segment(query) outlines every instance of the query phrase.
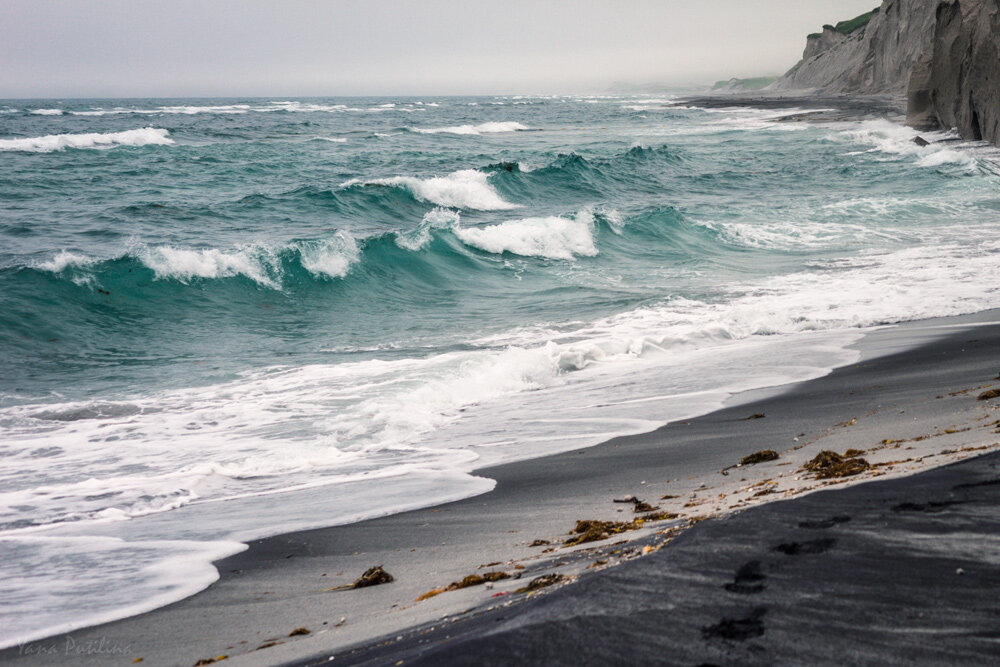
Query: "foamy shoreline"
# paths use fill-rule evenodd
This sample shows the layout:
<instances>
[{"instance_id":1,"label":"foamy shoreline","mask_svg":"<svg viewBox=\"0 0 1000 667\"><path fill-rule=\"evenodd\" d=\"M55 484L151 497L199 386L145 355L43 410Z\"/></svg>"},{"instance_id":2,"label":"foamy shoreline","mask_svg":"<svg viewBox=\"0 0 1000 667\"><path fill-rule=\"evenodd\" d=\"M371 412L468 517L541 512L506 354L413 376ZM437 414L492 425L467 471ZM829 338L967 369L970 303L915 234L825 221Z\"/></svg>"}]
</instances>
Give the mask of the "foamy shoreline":
<instances>
[{"instance_id":1,"label":"foamy shoreline","mask_svg":"<svg viewBox=\"0 0 1000 667\"><path fill-rule=\"evenodd\" d=\"M216 564L223 579L203 593L150 614L72 633L76 640L92 636L130 638L136 657L162 656L169 664L184 664L188 657L241 653L273 640L282 642L252 656L265 662L293 660L325 651L333 652L469 609L523 597L509 593L525 584L525 579L554 572L575 578L601 559L599 569L642 554L641 548L628 552L628 545L609 548L599 542L566 549L560 545L577 519L632 520L632 510L611 500L632 494L680 517L676 523L730 512L773 499L795 496L830 485L798 472L800 465L821 450L864 449L872 470L834 484L905 475L983 452L994 445L992 404L969 395L991 383L985 378L972 383L943 361L937 371L923 363L912 372L912 388L886 398L867 379L850 394L838 387L863 375L881 376L880 363L899 368L898 357L915 356L935 346L953 350L956 364L964 340L997 333L991 324L995 311L974 316L921 322L872 332L858 345L866 358L823 378L775 391L739 396L734 406L687 422L675 423L649 434L617 439L598 447L476 471L497 481L496 491L455 503L334 528L287 534L254 542L249 551ZM445 593L416 604L415 597L445 586L487 565L521 578ZM372 564L382 564L397 578L393 584L355 591L319 592L348 582ZM606 541L613 543L626 538L655 551L675 522L656 522ZM211 639L191 642L187 649L158 638L151 625L166 624L172 637L190 637L201 624L209 624ZM718 472L765 445L780 452L777 461ZM895 356L871 358L948 332L960 327L948 340ZM820 400L813 414L780 415L784 404ZM286 636L296 627L310 628L310 635ZM992 365L980 364L978 373L993 378ZM249 620L249 625L228 616L226 609ZM552 546L530 547L535 540L548 540ZM767 417L740 421L762 411ZM739 442L726 434L730 431L741 433ZM1 655L16 656L17 646Z\"/></svg>"}]
</instances>

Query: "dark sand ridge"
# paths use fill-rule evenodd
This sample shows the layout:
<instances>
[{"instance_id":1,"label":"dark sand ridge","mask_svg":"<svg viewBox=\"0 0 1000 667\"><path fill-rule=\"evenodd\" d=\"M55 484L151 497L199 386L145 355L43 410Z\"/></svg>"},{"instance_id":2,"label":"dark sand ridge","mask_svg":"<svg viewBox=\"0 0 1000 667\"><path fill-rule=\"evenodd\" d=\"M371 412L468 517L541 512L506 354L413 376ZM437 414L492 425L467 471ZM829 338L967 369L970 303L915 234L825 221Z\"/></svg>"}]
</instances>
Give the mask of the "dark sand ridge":
<instances>
[{"instance_id":1,"label":"dark sand ridge","mask_svg":"<svg viewBox=\"0 0 1000 667\"><path fill-rule=\"evenodd\" d=\"M858 121L876 119L887 119L902 123L906 116L906 100L890 96L799 95L777 92L754 94L719 94L687 98L675 102L681 106L690 106L708 109L749 108L778 111L795 110L774 120L779 122L806 121L814 123Z\"/></svg>"},{"instance_id":2,"label":"dark sand ridge","mask_svg":"<svg viewBox=\"0 0 1000 667\"><path fill-rule=\"evenodd\" d=\"M611 501L631 493L684 518L705 516L797 494L823 485L894 476L978 454L997 441L995 404L975 398L997 376L1000 325L974 325L997 319L996 311L972 317L928 321L872 332L858 344L866 357L823 378L774 391L742 395L736 405L687 422L674 423L649 434L617 439L593 448L477 471L498 482L491 493L450 504L339 527L293 533L251 543L249 551L217 563L223 578L201 594L153 612L39 642L34 646L97 645L128 647L124 655L75 654L72 664L126 663L141 656L146 664L192 665L202 659L225 655L238 664L270 664L338 654L343 661L347 649L384 637L401 646L445 616L452 623L462 610L502 606L506 616L522 608L538 619L534 606L506 606L529 596L512 593L538 574L583 575L577 584L544 592L563 596L621 576L615 564L641 554L645 545L654 553L669 536L656 533L679 522L654 522L643 529L572 549L527 546L536 539L563 541L578 519L632 520L632 507ZM846 480L815 481L797 470L823 448L842 452L851 447L868 450L863 456L876 468ZM414 598L473 572L501 571L522 578L447 592L418 603ZM393 583L355 590L322 592L351 581L370 566L381 564L396 578ZM14 647L0 653L0 662L51 664L52 657ZM718 473L761 448L779 451L781 459ZM705 523L677 544L699 544L697 535L729 521ZM765 552L773 540L762 538L742 548ZM706 571L692 577L721 576L705 559ZM602 607L605 599L588 595L586 605ZM906 353L895 350L922 341L926 344ZM635 536L633 545L612 545L618 540ZM585 569L598 560L608 561L595 571ZM288 636L301 627L310 633ZM718 610L708 606L706 618Z\"/></svg>"},{"instance_id":3,"label":"dark sand ridge","mask_svg":"<svg viewBox=\"0 0 1000 667\"><path fill-rule=\"evenodd\" d=\"M436 630L410 633L403 640L339 656L335 664L475 665L486 664L589 665L676 664L680 665L865 664L995 664L1000 654L1000 628L996 598L1000 583L1000 453L994 452L911 476L815 493L696 525L656 553L591 576L513 608L502 608L473 616ZM324 656L304 664L323 664Z\"/></svg>"}]
</instances>

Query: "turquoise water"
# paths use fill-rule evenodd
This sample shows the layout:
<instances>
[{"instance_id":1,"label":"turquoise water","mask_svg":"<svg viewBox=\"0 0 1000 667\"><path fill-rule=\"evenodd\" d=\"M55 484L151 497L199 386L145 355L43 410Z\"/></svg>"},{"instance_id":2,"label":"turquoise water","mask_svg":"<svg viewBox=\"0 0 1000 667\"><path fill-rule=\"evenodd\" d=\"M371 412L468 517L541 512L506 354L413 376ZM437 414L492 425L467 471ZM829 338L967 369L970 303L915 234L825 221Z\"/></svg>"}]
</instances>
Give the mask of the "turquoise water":
<instances>
[{"instance_id":1,"label":"turquoise water","mask_svg":"<svg viewBox=\"0 0 1000 667\"><path fill-rule=\"evenodd\" d=\"M854 358L847 346L868 326L1000 307L997 228L1000 212L993 150L934 134L941 143L917 148L911 131L885 121L813 125L772 121L793 112L675 107L667 97L567 97L0 101L0 495L0 645L152 608L196 591L216 578L210 559L241 549L240 541L297 528L343 522L483 492L493 483L468 473L481 465L567 450L710 410L736 391L814 377Z\"/></svg>"}]
</instances>

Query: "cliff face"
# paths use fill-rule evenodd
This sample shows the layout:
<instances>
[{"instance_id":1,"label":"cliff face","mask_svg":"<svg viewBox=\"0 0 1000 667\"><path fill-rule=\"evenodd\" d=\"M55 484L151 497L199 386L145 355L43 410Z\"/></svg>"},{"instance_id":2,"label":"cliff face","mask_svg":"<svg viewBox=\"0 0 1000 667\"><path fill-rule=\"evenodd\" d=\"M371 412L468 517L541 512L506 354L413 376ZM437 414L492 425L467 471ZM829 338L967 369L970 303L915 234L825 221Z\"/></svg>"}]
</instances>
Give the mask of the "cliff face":
<instances>
[{"instance_id":1,"label":"cliff face","mask_svg":"<svg viewBox=\"0 0 1000 667\"><path fill-rule=\"evenodd\" d=\"M840 37L835 36L836 28L828 26L818 35L810 36L802 60L775 84L774 90L812 89L833 94L872 94L905 95L913 65L925 52L934 34L935 22L935 10L939 0L884 0L883 4L867 23Z\"/></svg>"},{"instance_id":2,"label":"cliff face","mask_svg":"<svg viewBox=\"0 0 1000 667\"><path fill-rule=\"evenodd\" d=\"M772 86L771 90L809 89L828 94L907 96L907 123L920 129L957 128L966 139L983 139L1000 144L1000 0L885 0L877 12L832 26L825 26L823 32L809 36L802 60Z\"/></svg>"},{"instance_id":3,"label":"cliff face","mask_svg":"<svg viewBox=\"0 0 1000 667\"><path fill-rule=\"evenodd\" d=\"M957 127L965 139L983 139L996 143L1000 142L1000 0L943 0L937 7L935 28L932 40L915 66L910 82L908 94L908 124L925 129Z\"/></svg>"},{"instance_id":4,"label":"cliff face","mask_svg":"<svg viewBox=\"0 0 1000 667\"><path fill-rule=\"evenodd\" d=\"M822 33L811 34L807 38L807 44L802 57L802 61L807 61L812 59L817 56L838 46L849 39L848 36L842 33L831 26L824 26Z\"/></svg>"}]
</instances>

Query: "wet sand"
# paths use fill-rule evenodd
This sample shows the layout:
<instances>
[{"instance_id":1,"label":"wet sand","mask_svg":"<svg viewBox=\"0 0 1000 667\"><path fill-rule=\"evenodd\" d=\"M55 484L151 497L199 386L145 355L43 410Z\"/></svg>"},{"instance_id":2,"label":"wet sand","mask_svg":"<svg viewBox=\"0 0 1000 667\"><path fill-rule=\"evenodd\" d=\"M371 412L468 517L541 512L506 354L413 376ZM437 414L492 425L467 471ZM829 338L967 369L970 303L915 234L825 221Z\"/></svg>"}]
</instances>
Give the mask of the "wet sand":
<instances>
[{"instance_id":1,"label":"wet sand","mask_svg":"<svg viewBox=\"0 0 1000 667\"><path fill-rule=\"evenodd\" d=\"M500 609L473 616L433 632L416 632L397 642L338 657L337 664L466 665L494 664L595 665L675 664L682 665L861 664L994 664L1000 647L996 594L1000 581L1000 453L992 453L909 477L821 492L786 502L773 503L719 520L700 523L654 554L581 580L513 609Z\"/></svg>"},{"instance_id":2,"label":"wet sand","mask_svg":"<svg viewBox=\"0 0 1000 667\"><path fill-rule=\"evenodd\" d=\"M786 637L784 645L803 645L806 615L780 611L806 601L830 614L808 630L808 641L835 638L847 617L869 618L862 624L874 638L899 634L899 626L871 620L898 613L899 606L880 592L877 570L852 589L845 580L832 578L834 591L811 589L808 569L800 571L786 564L811 562L773 550L780 545L831 539L842 545L900 531L902 547L888 543L873 562L915 585L909 596L959 595L947 585L925 588L926 571L901 521L929 520L976 509L978 500L938 511L862 513L868 500L837 510L835 499L857 491L805 495L791 502L771 502L863 481L902 478L891 484L913 495L913 504L945 501L917 498L925 483L912 473L996 450L1000 401L976 401L994 382L1000 367L1000 319L996 311L872 331L859 343L860 361L814 381L734 397L729 408L591 448L476 471L498 482L493 492L457 502L349 525L299 532L252 542L248 551L217 563L222 579L206 591L160 610L0 652L0 661L17 664L53 664L53 653L74 664L189 664L226 655L227 665L405 660L408 664L429 647L428 662L515 662L511 644L529 644L521 660L612 663L635 646L635 658L654 655L641 651L677 647L678 662L754 661L762 637ZM842 453L854 447L869 466L856 476L818 480L800 468L823 449ZM954 554L940 556L949 582L957 567L975 570L972 552L990 549L989 522L980 527L978 513L964 519L968 568ZM579 519L617 521L631 528L621 534L567 548L564 544ZM415 599L474 573L503 572L507 579ZM380 564L396 579L370 588L332 591ZM633 503L614 503L630 494L678 518L637 523ZM760 560L761 571L746 570L745 582L766 581L766 590L755 594L730 592L722 586L741 583L738 570L753 560ZM572 643L599 635L610 653L567 654ZM732 468L747 454L772 448L780 457L772 461ZM561 575L562 581L533 593L516 593L538 576ZM824 529L798 528L799 523L844 515L853 519ZM727 637L728 627L749 628L746 641ZM969 597L968 613L986 614L977 596ZM822 596L843 595L843 605L822 605ZM767 659L792 660L788 652L759 653ZM859 564L848 560L839 571L849 576ZM834 545L810 556L834 558ZM446 638L461 632L468 650ZM880 482L857 488L889 488Z\"/></svg>"}]
</instances>

